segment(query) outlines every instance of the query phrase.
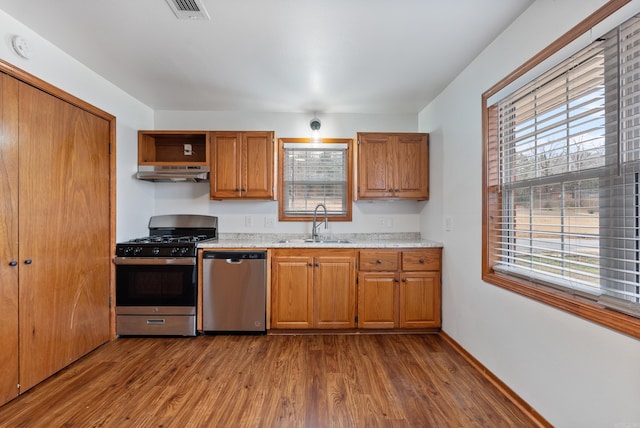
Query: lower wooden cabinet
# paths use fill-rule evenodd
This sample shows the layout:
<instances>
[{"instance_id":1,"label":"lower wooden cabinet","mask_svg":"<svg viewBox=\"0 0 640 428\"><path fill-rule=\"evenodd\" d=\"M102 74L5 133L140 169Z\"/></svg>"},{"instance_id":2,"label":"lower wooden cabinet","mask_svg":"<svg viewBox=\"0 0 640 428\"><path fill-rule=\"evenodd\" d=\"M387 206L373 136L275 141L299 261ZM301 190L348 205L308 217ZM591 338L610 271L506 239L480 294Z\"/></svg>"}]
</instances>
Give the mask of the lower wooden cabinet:
<instances>
[{"instance_id":1,"label":"lower wooden cabinet","mask_svg":"<svg viewBox=\"0 0 640 428\"><path fill-rule=\"evenodd\" d=\"M356 250L326 249L317 250L297 249L273 250L271 261L272 286L271 291L271 327L275 329L335 329L355 327L356 298Z\"/></svg>"},{"instance_id":2,"label":"lower wooden cabinet","mask_svg":"<svg viewBox=\"0 0 640 428\"><path fill-rule=\"evenodd\" d=\"M399 291L399 328L429 328L441 326L441 297L440 272L408 272L400 274Z\"/></svg>"},{"instance_id":3,"label":"lower wooden cabinet","mask_svg":"<svg viewBox=\"0 0 640 428\"><path fill-rule=\"evenodd\" d=\"M422 329L440 328L441 324L441 248L399 249L297 249L273 249L271 260L271 329L278 329Z\"/></svg>"},{"instance_id":4,"label":"lower wooden cabinet","mask_svg":"<svg viewBox=\"0 0 640 428\"><path fill-rule=\"evenodd\" d=\"M390 329L397 328L398 324L398 313L399 309L398 300L398 279L395 272L366 272L360 271L358 281L358 328L385 329Z\"/></svg>"},{"instance_id":5,"label":"lower wooden cabinet","mask_svg":"<svg viewBox=\"0 0 640 428\"><path fill-rule=\"evenodd\" d=\"M423 249L391 250L382 249L361 250L359 254L358 297L358 327L366 329L421 328L436 328L441 326L441 248L436 248Z\"/></svg>"}]
</instances>

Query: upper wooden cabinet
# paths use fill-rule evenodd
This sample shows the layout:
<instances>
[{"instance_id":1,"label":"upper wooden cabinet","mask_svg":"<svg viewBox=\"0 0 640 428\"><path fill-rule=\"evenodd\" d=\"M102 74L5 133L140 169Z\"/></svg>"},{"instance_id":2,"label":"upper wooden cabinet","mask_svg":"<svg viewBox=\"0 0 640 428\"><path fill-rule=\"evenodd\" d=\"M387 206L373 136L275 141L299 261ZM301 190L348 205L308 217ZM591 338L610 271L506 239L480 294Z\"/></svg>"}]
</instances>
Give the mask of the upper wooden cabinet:
<instances>
[{"instance_id":1,"label":"upper wooden cabinet","mask_svg":"<svg viewBox=\"0 0 640 428\"><path fill-rule=\"evenodd\" d=\"M203 166L208 165L209 155L209 132L205 131L146 131L142 130L138 132L138 161L139 165L176 166Z\"/></svg>"},{"instance_id":2,"label":"upper wooden cabinet","mask_svg":"<svg viewBox=\"0 0 640 428\"><path fill-rule=\"evenodd\" d=\"M429 196L429 159L428 134L422 133L357 133L358 147L357 154L356 199L404 199L427 200Z\"/></svg>"},{"instance_id":3,"label":"upper wooden cabinet","mask_svg":"<svg viewBox=\"0 0 640 428\"><path fill-rule=\"evenodd\" d=\"M211 132L211 159L210 198L215 200L226 199L258 199L273 200L275 196L274 187L274 159L275 155L274 132L270 131L232 132L227 131L221 132Z\"/></svg>"}]
</instances>

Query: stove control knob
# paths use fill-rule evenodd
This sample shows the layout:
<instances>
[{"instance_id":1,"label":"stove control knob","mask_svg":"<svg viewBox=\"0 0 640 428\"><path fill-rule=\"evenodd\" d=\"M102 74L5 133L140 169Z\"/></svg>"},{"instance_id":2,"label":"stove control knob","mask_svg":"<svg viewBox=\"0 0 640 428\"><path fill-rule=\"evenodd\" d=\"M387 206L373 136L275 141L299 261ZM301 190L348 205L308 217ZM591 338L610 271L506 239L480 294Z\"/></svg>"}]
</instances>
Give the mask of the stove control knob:
<instances>
[{"instance_id":1,"label":"stove control knob","mask_svg":"<svg viewBox=\"0 0 640 428\"><path fill-rule=\"evenodd\" d=\"M176 247L173 247L171 250L171 254L173 255L177 255L179 253L180 249Z\"/></svg>"},{"instance_id":2,"label":"stove control knob","mask_svg":"<svg viewBox=\"0 0 640 428\"><path fill-rule=\"evenodd\" d=\"M133 247L126 247L124 250L124 255L126 256L131 255L131 254L133 251Z\"/></svg>"},{"instance_id":3,"label":"stove control knob","mask_svg":"<svg viewBox=\"0 0 640 428\"><path fill-rule=\"evenodd\" d=\"M181 256L182 255L186 255L187 254L189 249L185 247L186 248L182 248L180 251Z\"/></svg>"},{"instance_id":4,"label":"stove control knob","mask_svg":"<svg viewBox=\"0 0 640 428\"><path fill-rule=\"evenodd\" d=\"M152 252L154 255L158 255L160 253L160 249L158 247L154 247L152 250Z\"/></svg>"},{"instance_id":5,"label":"stove control knob","mask_svg":"<svg viewBox=\"0 0 640 428\"><path fill-rule=\"evenodd\" d=\"M142 251L142 247L136 247L134 250L134 255L139 255Z\"/></svg>"}]
</instances>

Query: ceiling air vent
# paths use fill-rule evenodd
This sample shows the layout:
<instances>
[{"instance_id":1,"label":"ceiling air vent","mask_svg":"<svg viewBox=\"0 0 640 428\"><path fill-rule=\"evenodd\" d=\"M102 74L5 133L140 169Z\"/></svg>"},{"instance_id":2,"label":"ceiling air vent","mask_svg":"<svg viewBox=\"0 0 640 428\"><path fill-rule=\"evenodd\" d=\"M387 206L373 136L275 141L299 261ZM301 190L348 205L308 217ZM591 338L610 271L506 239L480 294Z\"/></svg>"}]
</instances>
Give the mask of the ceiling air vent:
<instances>
[{"instance_id":1,"label":"ceiling air vent","mask_svg":"<svg viewBox=\"0 0 640 428\"><path fill-rule=\"evenodd\" d=\"M178 19L191 20L201 20L203 19L210 20L210 17L201 0L166 0L172 10Z\"/></svg>"}]
</instances>

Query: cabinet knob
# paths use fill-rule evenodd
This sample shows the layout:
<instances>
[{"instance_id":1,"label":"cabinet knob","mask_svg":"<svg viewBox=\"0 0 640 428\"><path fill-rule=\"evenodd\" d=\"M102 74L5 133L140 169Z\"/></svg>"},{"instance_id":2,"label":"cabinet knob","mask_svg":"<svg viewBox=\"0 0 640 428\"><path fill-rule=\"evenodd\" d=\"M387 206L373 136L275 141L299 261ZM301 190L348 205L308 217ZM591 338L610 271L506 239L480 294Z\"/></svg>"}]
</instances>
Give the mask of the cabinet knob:
<instances>
[{"instance_id":1,"label":"cabinet knob","mask_svg":"<svg viewBox=\"0 0 640 428\"><path fill-rule=\"evenodd\" d=\"M399 192L401 191L397 188L396 190L395 188L395 192Z\"/></svg>"},{"instance_id":2,"label":"cabinet knob","mask_svg":"<svg viewBox=\"0 0 640 428\"><path fill-rule=\"evenodd\" d=\"M394 282L397 283L400 281L396 278L394 278Z\"/></svg>"},{"instance_id":3,"label":"cabinet knob","mask_svg":"<svg viewBox=\"0 0 640 428\"><path fill-rule=\"evenodd\" d=\"M309 268L310 267L313 267L313 264L312 263L308 263Z\"/></svg>"},{"instance_id":4,"label":"cabinet knob","mask_svg":"<svg viewBox=\"0 0 640 428\"><path fill-rule=\"evenodd\" d=\"M32 260L30 259L26 259L24 262L24 264L30 265L31 263L32 265Z\"/></svg>"},{"instance_id":5,"label":"cabinet knob","mask_svg":"<svg viewBox=\"0 0 640 428\"><path fill-rule=\"evenodd\" d=\"M425 262L425 259L420 259L419 262L421 264L425 264L426 260Z\"/></svg>"},{"instance_id":6,"label":"cabinet knob","mask_svg":"<svg viewBox=\"0 0 640 428\"><path fill-rule=\"evenodd\" d=\"M245 193L246 191L246 189L245 188L241 188L241 192Z\"/></svg>"},{"instance_id":7,"label":"cabinet knob","mask_svg":"<svg viewBox=\"0 0 640 428\"><path fill-rule=\"evenodd\" d=\"M393 192L393 188L389 188L388 191L389 192Z\"/></svg>"},{"instance_id":8,"label":"cabinet knob","mask_svg":"<svg viewBox=\"0 0 640 428\"><path fill-rule=\"evenodd\" d=\"M377 265L378 264L382 264L382 260L381 259L377 259L379 260L376 260Z\"/></svg>"},{"instance_id":9,"label":"cabinet knob","mask_svg":"<svg viewBox=\"0 0 640 428\"><path fill-rule=\"evenodd\" d=\"M315 267L319 267L319 263L317 263L316 262Z\"/></svg>"},{"instance_id":10,"label":"cabinet knob","mask_svg":"<svg viewBox=\"0 0 640 428\"><path fill-rule=\"evenodd\" d=\"M11 267L17 266L18 262L14 260L13 260L9 262L9 266L13 266Z\"/></svg>"}]
</instances>

